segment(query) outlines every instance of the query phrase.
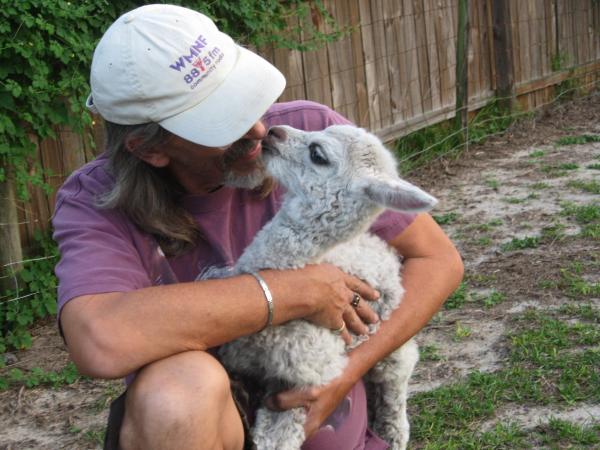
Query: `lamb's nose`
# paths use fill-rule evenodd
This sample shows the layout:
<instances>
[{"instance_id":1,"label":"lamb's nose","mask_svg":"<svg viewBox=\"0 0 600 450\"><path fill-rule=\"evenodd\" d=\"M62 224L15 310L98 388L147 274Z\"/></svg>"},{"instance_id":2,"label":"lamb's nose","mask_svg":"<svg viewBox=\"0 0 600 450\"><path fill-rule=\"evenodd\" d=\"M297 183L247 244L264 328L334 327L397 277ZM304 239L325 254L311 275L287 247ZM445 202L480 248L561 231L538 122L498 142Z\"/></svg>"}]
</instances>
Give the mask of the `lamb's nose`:
<instances>
[{"instance_id":1,"label":"lamb's nose","mask_svg":"<svg viewBox=\"0 0 600 450\"><path fill-rule=\"evenodd\" d=\"M270 128L268 132L268 136L276 140L284 141L287 138L287 134L283 128L274 126Z\"/></svg>"}]
</instances>

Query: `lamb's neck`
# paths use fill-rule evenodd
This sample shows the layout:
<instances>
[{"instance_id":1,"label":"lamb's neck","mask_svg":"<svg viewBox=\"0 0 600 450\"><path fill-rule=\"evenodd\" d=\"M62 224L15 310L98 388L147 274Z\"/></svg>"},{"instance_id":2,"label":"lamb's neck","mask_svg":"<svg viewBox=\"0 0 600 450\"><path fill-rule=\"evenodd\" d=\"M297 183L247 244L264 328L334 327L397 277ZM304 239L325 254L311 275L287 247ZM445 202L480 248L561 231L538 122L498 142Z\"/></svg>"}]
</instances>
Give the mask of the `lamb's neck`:
<instances>
[{"instance_id":1,"label":"lamb's neck","mask_svg":"<svg viewBox=\"0 0 600 450\"><path fill-rule=\"evenodd\" d=\"M309 206L300 209L297 204L292 208L286 208L285 203L282 208L276 215L259 233L251 245L251 252L248 252L248 262L243 256L240 262L242 266L253 261L276 261L277 268L287 268L300 267L306 264L317 261L326 252L336 245L366 231L376 216L381 210L373 207L367 208L362 207L344 208L337 211L328 211L324 213L318 213Z\"/></svg>"}]
</instances>

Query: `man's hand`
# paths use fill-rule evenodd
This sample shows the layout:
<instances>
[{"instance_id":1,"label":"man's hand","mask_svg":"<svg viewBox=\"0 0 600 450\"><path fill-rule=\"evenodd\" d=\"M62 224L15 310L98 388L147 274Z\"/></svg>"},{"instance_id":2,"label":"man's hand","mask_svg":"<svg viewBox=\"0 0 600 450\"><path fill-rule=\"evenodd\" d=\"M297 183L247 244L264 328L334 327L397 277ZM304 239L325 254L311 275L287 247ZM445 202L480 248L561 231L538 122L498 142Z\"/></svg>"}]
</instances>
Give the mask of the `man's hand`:
<instances>
[{"instance_id":1,"label":"man's hand","mask_svg":"<svg viewBox=\"0 0 600 450\"><path fill-rule=\"evenodd\" d=\"M343 322L347 328L342 335L346 342L350 342L350 335L347 330L359 335L368 333L367 324L376 323L379 319L378 315L369 307L368 302L378 300L379 293L363 281L345 273L335 266L330 264L320 264L316 265L310 265L300 270L304 281L308 283L306 287L306 292L313 292L316 304L316 312L304 318L318 325L334 330L340 328ZM357 308L350 305L356 293L365 301L360 301Z\"/></svg>"},{"instance_id":2,"label":"man's hand","mask_svg":"<svg viewBox=\"0 0 600 450\"><path fill-rule=\"evenodd\" d=\"M326 385L318 387L311 387L295 389L281 392L268 398L265 403L268 408L277 411L281 411L299 407L304 407L307 412L307 418L304 425L306 440L316 433L323 423L336 409L351 389L355 383L344 379L344 374Z\"/></svg>"}]
</instances>

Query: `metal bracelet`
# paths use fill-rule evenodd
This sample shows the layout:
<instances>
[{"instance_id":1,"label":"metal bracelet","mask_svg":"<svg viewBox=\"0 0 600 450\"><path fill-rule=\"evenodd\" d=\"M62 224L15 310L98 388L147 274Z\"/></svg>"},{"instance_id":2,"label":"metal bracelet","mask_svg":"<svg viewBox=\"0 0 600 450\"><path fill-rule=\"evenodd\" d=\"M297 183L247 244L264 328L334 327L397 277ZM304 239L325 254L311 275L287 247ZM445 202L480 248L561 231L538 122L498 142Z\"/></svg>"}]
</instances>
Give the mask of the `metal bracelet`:
<instances>
[{"instance_id":1,"label":"metal bracelet","mask_svg":"<svg viewBox=\"0 0 600 450\"><path fill-rule=\"evenodd\" d=\"M261 275L256 272L248 272L255 278L259 284L264 294L267 303L268 313L267 322L261 331L268 327L272 325L274 305L273 307L273 297L271 292L266 282Z\"/></svg>"}]
</instances>

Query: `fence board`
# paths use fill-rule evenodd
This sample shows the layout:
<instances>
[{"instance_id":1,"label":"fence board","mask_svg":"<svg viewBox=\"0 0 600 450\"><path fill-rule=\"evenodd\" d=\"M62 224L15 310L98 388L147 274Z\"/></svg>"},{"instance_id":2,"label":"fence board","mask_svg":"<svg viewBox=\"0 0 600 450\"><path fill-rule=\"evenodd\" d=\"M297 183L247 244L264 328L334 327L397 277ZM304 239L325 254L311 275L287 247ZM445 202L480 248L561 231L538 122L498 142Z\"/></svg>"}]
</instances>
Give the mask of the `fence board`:
<instances>
[{"instance_id":1,"label":"fence board","mask_svg":"<svg viewBox=\"0 0 600 450\"><path fill-rule=\"evenodd\" d=\"M327 47L325 46L317 49L301 53L303 75L306 91L306 97L317 102L324 104L332 105L331 88L329 74L330 72ZM315 25L318 31L325 32L324 25L321 18L316 17L317 22ZM313 36L309 34L303 29L302 38L305 41L309 41Z\"/></svg>"},{"instance_id":2,"label":"fence board","mask_svg":"<svg viewBox=\"0 0 600 450\"><path fill-rule=\"evenodd\" d=\"M362 127L368 127L370 122L370 117L369 104L367 90L366 74L364 69L365 63L364 51L362 47L362 31L360 27L361 20L360 15L359 4L362 0L352 0L349 9L350 25L357 30L351 34L351 41L350 43L352 55L354 78L357 100L357 109L358 115L356 123Z\"/></svg>"},{"instance_id":3,"label":"fence board","mask_svg":"<svg viewBox=\"0 0 600 450\"><path fill-rule=\"evenodd\" d=\"M442 100L440 90L440 70L437 39L434 24L434 0L425 0L426 10L424 15L425 19L425 24L427 44L427 53L429 73L431 100L431 110L435 111L441 108L442 104Z\"/></svg>"},{"instance_id":4,"label":"fence board","mask_svg":"<svg viewBox=\"0 0 600 450\"><path fill-rule=\"evenodd\" d=\"M454 116L456 71L457 0L324 0L324 4L339 24L354 26L355 31L341 40L306 53L281 49L261 48L258 52L272 62L287 76L287 86L280 100L306 98L329 105L360 125L368 127L388 141L408 132ZM524 110L547 103L553 92L553 86L575 75L580 77L582 84L597 85L600 71L600 2L592 0L509 0L511 11L510 33L513 51L512 60L517 97ZM492 0L471 0L471 42L469 56L469 71L470 111L484 105L496 90L496 83L491 10ZM44 141L38 148L38 161L53 173L45 178L50 186L57 187L74 168L90 160L102 150L103 142L102 126L100 121L91 130L99 147L95 149L89 146L77 134L61 129L57 141ZM28 204L19 204L19 221L23 247L29 245L33 229L47 227L54 200L35 188ZM552 65L558 54L563 56L563 71L554 71ZM320 31L328 31L327 25L313 16ZM299 18L290 18L290 26L297 27ZM297 34L303 39L311 39L303 30Z\"/></svg>"},{"instance_id":5,"label":"fence board","mask_svg":"<svg viewBox=\"0 0 600 450\"><path fill-rule=\"evenodd\" d=\"M401 13L401 3L396 0L382 0L381 4L385 42L386 58L388 62L387 67L390 89L391 123L395 123L404 119L403 109L405 94L408 88L409 80L406 76L406 69L401 63L399 43L399 37L396 32Z\"/></svg>"},{"instance_id":6,"label":"fence board","mask_svg":"<svg viewBox=\"0 0 600 450\"><path fill-rule=\"evenodd\" d=\"M357 107L357 97L353 65L353 55L350 35L332 43L327 44L331 72L330 74L332 94L332 107L355 123L359 122ZM331 11L341 25L351 25L351 19L348 7L348 3L340 0L333 0L331 3Z\"/></svg>"},{"instance_id":7,"label":"fence board","mask_svg":"<svg viewBox=\"0 0 600 450\"><path fill-rule=\"evenodd\" d=\"M415 2L413 14L414 20L414 28L416 36L416 47L418 59L418 78L420 82L420 97L423 111L431 111L433 105L428 55L427 32L424 9L427 5L425 1L421 2Z\"/></svg>"},{"instance_id":8,"label":"fence board","mask_svg":"<svg viewBox=\"0 0 600 450\"><path fill-rule=\"evenodd\" d=\"M382 116L380 101L380 95L378 83L378 76L375 46L374 27L373 21L371 15L371 2L359 1L359 12L361 19L361 28L362 46L365 60L364 65L369 114L369 125L371 129L380 129L382 126Z\"/></svg>"},{"instance_id":9,"label":"fence board","mask_svg":"<svg viewBox=\"0 0 600 450\"><path fill-rule=\"evenodd\" d=\"M403 6L402 17L404 24L397 32L400 36L404 35L404 43L402 52L403 56L404 64L407 69L407 77L409 81L408 89L409 95L409 102L411 106L410 111L410 115L405 113L405 117L411 117L423 114L423 108L420 73L419 64L420 60L418 55L419 51L416 38L415 17L412 0L403 0ZM403 110L407 111L410 109L406 108Z\"/></svg>"},{"instance_id":10,"label":"fence board","mask_svg":"<svg viewBox=\"0 0 600 450\"><path fill-rule=\"evenodd\" d=\"M306 93L304 81L304 70L302 64L302 59L301 52L297 50L293 50L278 48L274 48L271 62L285 74L287 82L286 87L280 98L282 101L286 101L306 98ZM289 27L293 30L298 27L298 17L290 17L287 21ZM299 34L297 39L300 39Z\"/></svg>"}]
</instances>

